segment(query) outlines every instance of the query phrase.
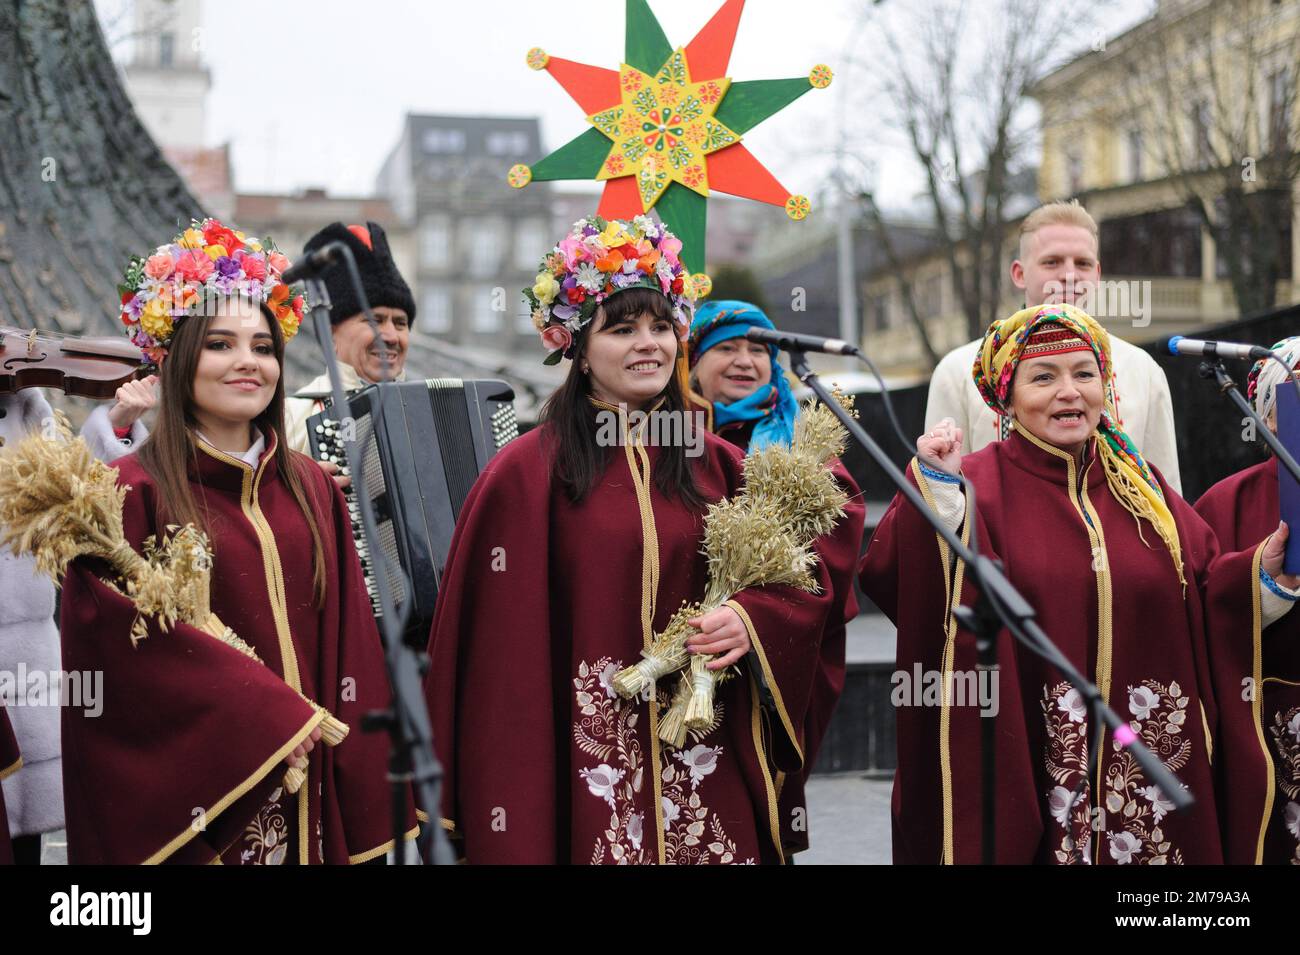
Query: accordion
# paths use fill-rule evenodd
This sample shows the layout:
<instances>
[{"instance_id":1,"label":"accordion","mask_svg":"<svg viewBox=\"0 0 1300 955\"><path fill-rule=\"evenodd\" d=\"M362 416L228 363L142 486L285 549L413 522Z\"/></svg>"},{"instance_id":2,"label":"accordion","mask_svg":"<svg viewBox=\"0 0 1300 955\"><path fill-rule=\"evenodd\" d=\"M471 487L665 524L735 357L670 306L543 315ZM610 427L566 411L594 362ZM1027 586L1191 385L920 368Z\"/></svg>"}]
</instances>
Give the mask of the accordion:
<instances>
[{"instance_id":1,"label":"accordion","mask_svg":"<svg viewBox=\"0 0 1300 955\"><path fill-rule=\"evenodd\" d=\"M410 604L403 638L421 650L427 645L436 599L456 520L475 480L496 452L519 434L511 387L499 380L435 379L375 384L351 395L342 415L328 401L324 410L306 421L311 457L345 466L344 436L356 440L362 473L351 475L351 486L344 491L369 596L377 621L382 616L375 579L380 566L369 552L363 536L357 495L364 493L370 500L378 531L376 544L385 555L389 590L399 611ZM382 395L382 421L377 410Z\"/></svg>"}]
</instances>

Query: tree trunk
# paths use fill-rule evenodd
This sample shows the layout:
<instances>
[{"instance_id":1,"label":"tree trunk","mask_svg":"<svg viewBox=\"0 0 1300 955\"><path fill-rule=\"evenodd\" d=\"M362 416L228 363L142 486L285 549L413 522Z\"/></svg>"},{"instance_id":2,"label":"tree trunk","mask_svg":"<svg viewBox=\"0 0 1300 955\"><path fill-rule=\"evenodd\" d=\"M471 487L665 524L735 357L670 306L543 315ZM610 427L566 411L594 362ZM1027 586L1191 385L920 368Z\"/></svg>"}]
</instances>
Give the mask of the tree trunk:
<instances>
[{"instance_id":1,"label":"tree trunk","mask_svg":"<svg viewBox=\"0 0 1300 955\"><path fill-rule=\"evenodd\" d=\"M131 255L145 254L205 212L154 143L133 110L108 51L91 0L0 0L0 207L0 324L91 334L120 333L118 282Z\"/></svg>"}]
</instances>

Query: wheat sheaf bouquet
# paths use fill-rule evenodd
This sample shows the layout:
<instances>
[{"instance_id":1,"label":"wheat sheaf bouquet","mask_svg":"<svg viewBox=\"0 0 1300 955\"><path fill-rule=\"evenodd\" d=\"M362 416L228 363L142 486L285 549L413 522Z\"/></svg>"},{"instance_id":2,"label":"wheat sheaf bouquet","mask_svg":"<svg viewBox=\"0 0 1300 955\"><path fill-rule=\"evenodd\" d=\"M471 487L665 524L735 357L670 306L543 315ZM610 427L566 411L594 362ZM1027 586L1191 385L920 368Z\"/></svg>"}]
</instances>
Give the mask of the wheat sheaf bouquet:
<instances>
[{"instance_id":1,"label":"wheat sheaf bouquet","mask_svg":"<svg viewBox=\"0 0 1300 955\"><path fill-rule=\"evenodd\" d=\"M715 688L732 671L711 671L705 666L714 656L688 653L686 641L697 630L686 621L723 606L734 594L750 587L771 584L790 585L814 593L819 589L813 573L818 558L812 547L814 540L832 529L843 515L847 497L826 464L843 452L848 435L828 407L810 403L797 418L792 446L772 445L747 455L744 465L744 486L734 497L709 506L704 522L704 553L707 559L708 581L702 602L682 605L636 663L618 672L612 682L615 691L628 700L648 690L654 695L656 680L681 672L670 706L659 723L659 737L673 747L682 747L690 730L704 730L713 724ZM852 412L852 398L836 393L836 401Z\"/></svg>"},{"instance_id":2,"label":"wheat sheaf bouquet","mask_svg":"<svg viewBox=\"0 0 1300 955\"><path fill-rule=\"evenodd\" d=\"M165 633L179 621L193 626L261 663L254 649L228 628L210 608L210 553L206 536L189 524L179 528L170 525L165 543L147 540L141 556L124 537L123 508L127 488L117 484L115 471L94 457L83 438L73 439L65 416L56 414L53 438L35 432L0 454L0 544L20 556L33 555L38 570L59 583L71 562L81 556L100 558L109 564L117 579L104 581L130 598L137 611L131 634L133 644L147 637L147 618L154 618ZM319 725L326 745L338 745L348 733L348 726L328 713ZM288 792L296 792L307 778L300 768L290 767L283 778ZM320 713L324 708L308 700Z\"/></svg>"}]
</instances>

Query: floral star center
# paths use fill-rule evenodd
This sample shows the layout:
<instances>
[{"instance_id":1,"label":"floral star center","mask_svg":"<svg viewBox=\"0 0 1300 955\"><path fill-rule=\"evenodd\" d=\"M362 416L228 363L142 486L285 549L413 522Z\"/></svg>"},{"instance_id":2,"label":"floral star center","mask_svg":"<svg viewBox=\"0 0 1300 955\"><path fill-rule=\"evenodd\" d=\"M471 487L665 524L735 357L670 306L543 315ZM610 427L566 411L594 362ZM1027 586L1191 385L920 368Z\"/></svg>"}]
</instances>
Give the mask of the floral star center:
<instances>
[{"instance_id":1,"label":"floral star center","mask_svg":"<svg viewBox=\"0 0 1300 955\"><path fill-rule=\"evenodd\" d=\"M653 77L624 63L620 72L620 104L587 117L588 121L613 142L597 179L605 180L635 175L644 211L649 211L674 180L704 196L709 196L707 155L739 142L741 137L714 117L731 81L727 77L692 83L684 49L677 49Z\"/></svg>"}]
</instances>

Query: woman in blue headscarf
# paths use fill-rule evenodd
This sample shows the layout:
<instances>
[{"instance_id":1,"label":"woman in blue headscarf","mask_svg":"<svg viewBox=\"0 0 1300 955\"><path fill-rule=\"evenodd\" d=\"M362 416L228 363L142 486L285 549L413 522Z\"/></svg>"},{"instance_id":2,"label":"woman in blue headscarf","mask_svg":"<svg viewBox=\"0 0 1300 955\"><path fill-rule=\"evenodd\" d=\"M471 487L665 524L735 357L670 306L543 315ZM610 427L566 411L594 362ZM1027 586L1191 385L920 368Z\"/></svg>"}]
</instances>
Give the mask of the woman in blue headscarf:
<instances>
[{"instance_id":1,"label":"woman in blue headscarf","mask_svg":"<svg viewBox=\"0 0 1300 955\"><path fill-rule=\"evenodd\" d=\"M707 303L698 308L690 332L690 357L693 387L713 406L713 431L746 451L760 449L772 443L790 444L798 408L785 373L773 374L774 369L780 370L777 347L747 341L744 336L750 327L774 328L773 324L759 308L747 302L726 300Z\"/></svg>"},{"instance_id":2,"label":"woman in blue headscarf","mask_svg":"<svg viewBox=\"0 0 1300 955\"><path fill-rule=\"evenodd\" d=\"M776 443L791 444L799 409L775 347L747 341L744 336L750 327L775 328L759 307L741 300L709 301L697 308L688 339L692 387L712 406L713 432L749 453ZM849 498L844 518L814 545L831 578L832 601L819 643L820 665L805 721L803 773L780 782L779 801L783 844L787 855L808 848L808 839L804 787L845 681L845 650L846 622L858 614L852 581L861 551L865 512L859 488L842 464L835 460L833 470Z\"/></svg>"}]
</instances>

